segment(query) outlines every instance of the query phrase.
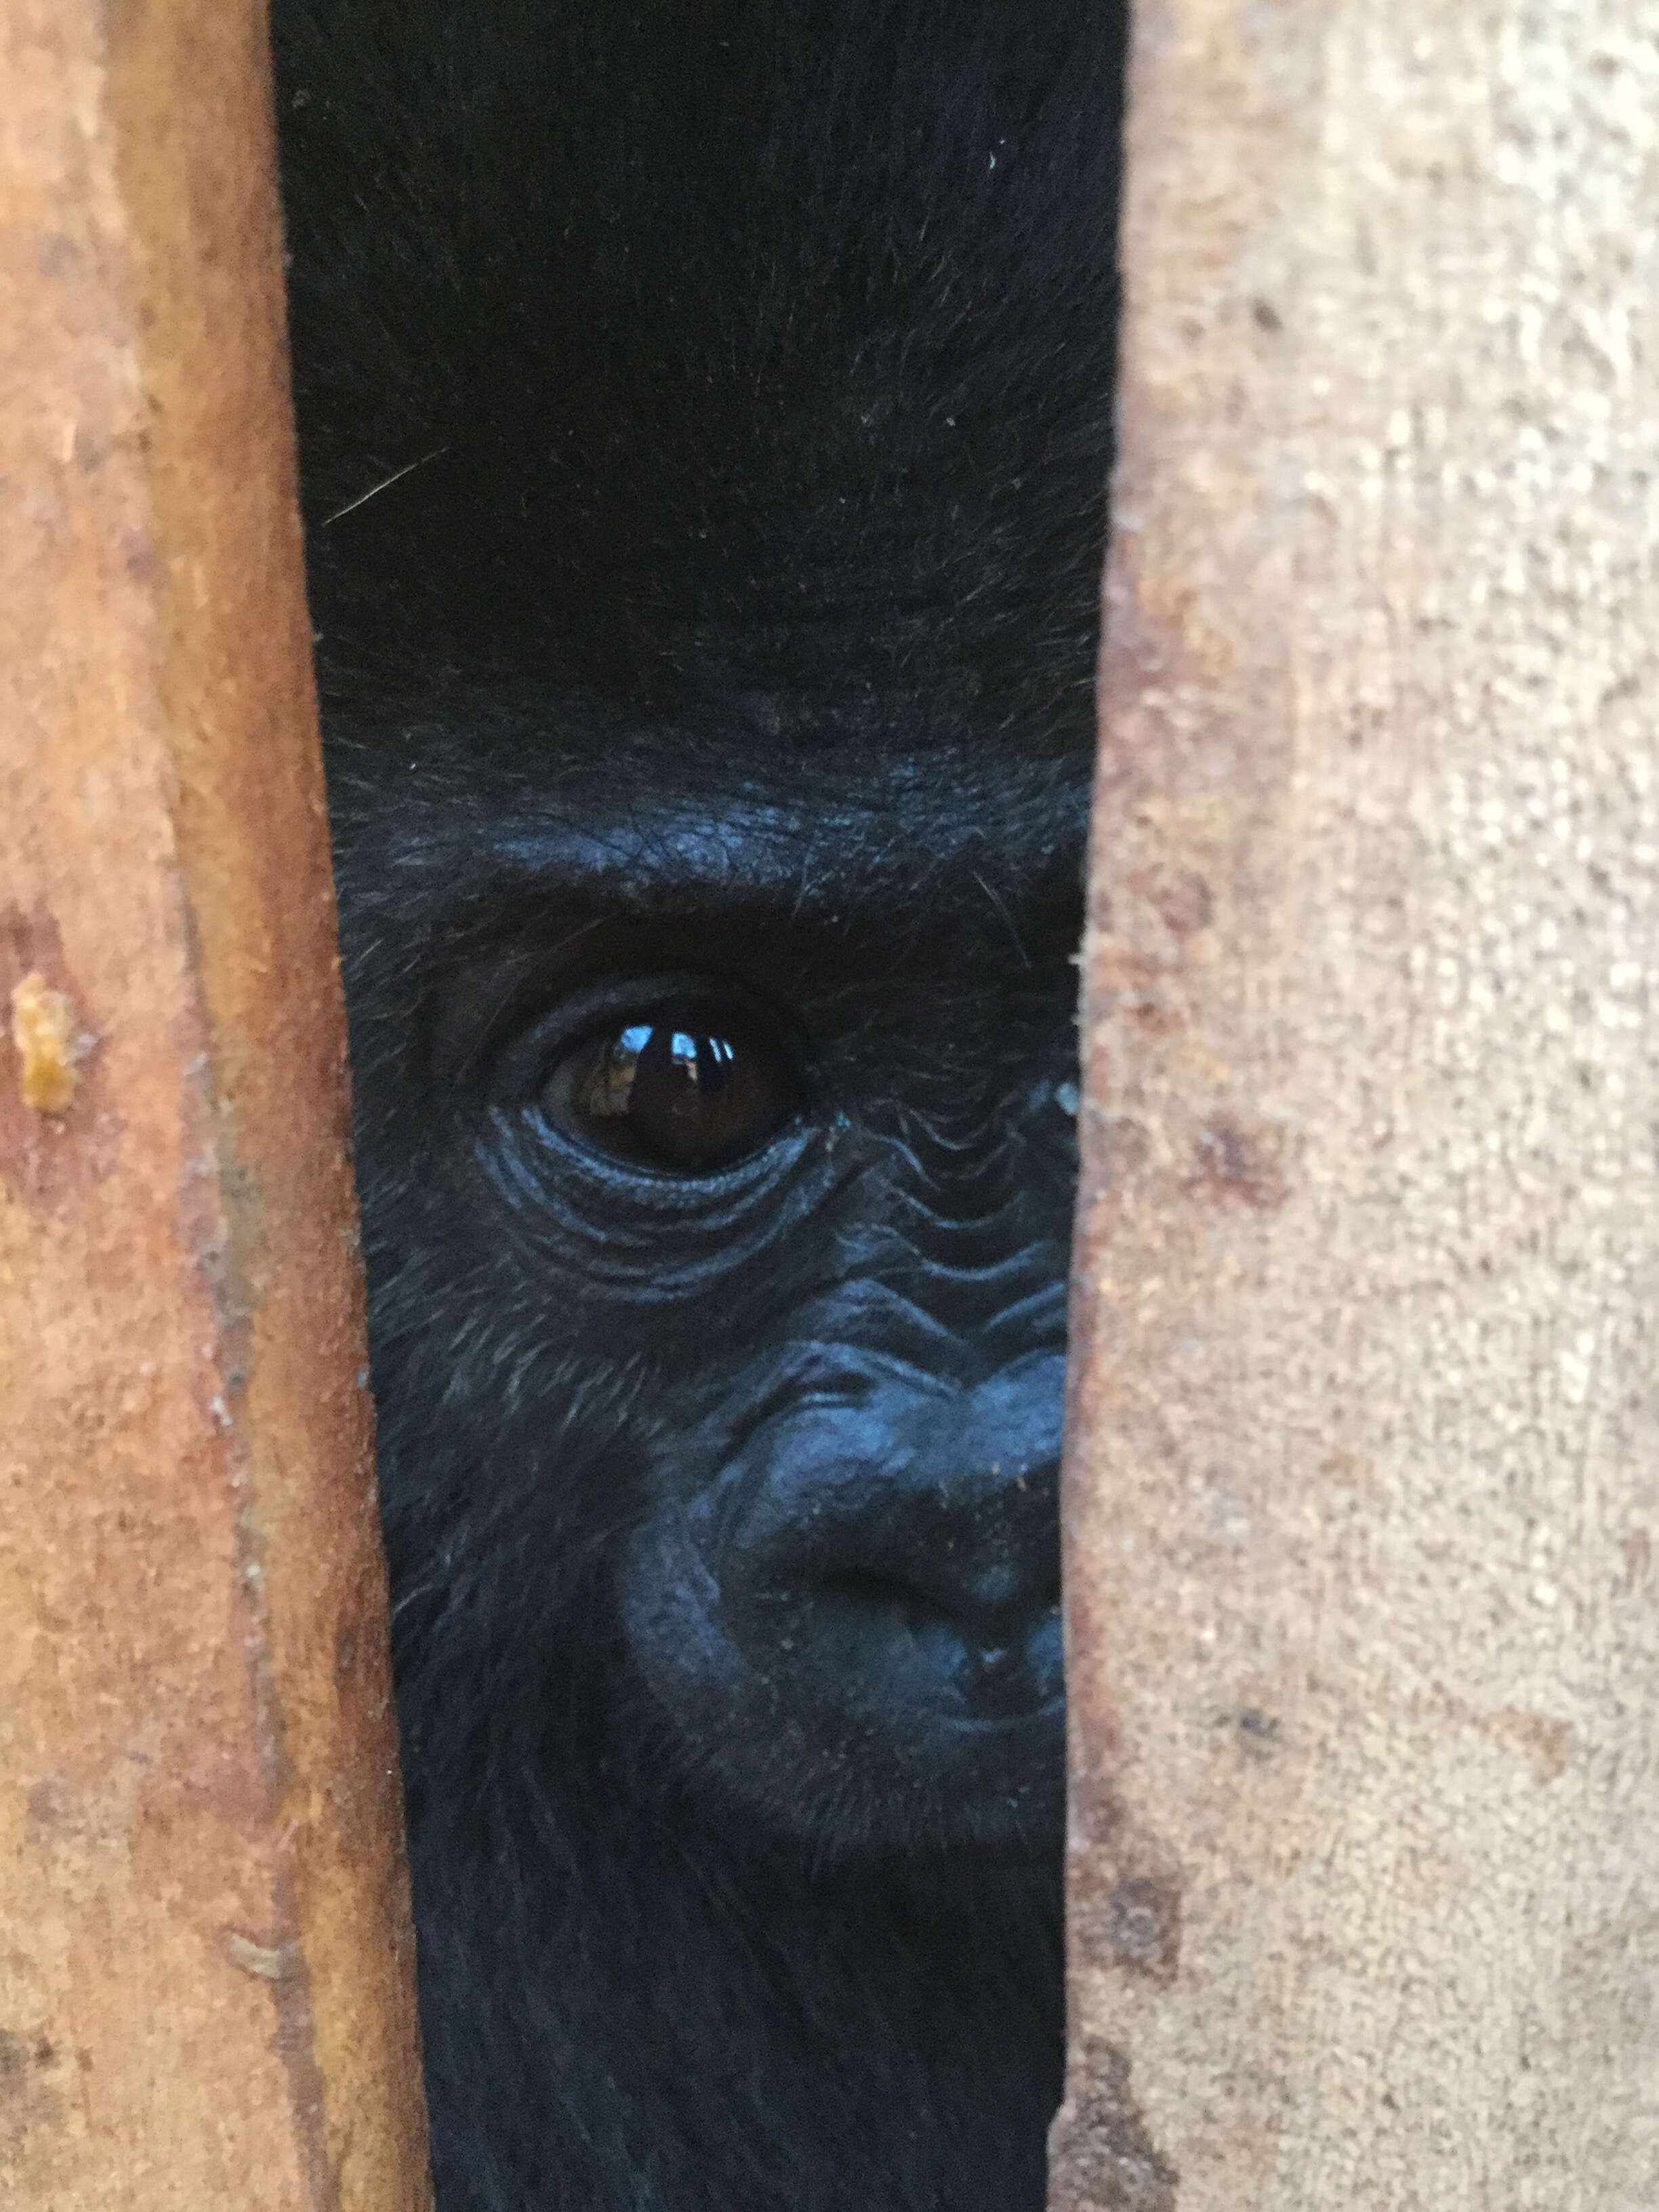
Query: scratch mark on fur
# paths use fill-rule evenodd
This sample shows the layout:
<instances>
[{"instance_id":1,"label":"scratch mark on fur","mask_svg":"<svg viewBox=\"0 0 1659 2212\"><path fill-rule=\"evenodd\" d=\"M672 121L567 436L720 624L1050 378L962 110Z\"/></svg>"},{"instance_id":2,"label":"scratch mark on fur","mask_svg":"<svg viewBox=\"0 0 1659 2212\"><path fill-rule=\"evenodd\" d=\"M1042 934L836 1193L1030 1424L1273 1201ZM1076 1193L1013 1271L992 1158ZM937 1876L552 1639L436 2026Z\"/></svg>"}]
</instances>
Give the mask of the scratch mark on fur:
<instances>
[{"instance_id":1,"label":"scratch mark on fur","mask_svg":"<svg viewBox=\"0 0 1659 2212\"><path fill-rule=\"evenodd\" d=\"M449 449L447 443L396 470L325 518L321 526L325 528L355 512L377 495L419 468L446 453Z\"/></svg>"}]
</instances>

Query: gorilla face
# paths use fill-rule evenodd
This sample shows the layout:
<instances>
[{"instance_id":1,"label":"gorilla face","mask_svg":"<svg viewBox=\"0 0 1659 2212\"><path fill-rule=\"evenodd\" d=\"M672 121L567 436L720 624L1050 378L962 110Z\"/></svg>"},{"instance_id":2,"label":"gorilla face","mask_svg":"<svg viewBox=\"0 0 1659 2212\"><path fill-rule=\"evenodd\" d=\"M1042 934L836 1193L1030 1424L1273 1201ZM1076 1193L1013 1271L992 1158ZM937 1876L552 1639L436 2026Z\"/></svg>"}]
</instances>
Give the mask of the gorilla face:
<instances>
[{"instance_id":1,"label":"gorilla face","mask_svg":"<svg viewBox=\"0 0 1659 2212\"><path fill-rule=\"evenodd\" d=\"M497 734L487 811L391 800L372 769L341 842L357 1004L385 1005L401 968L423 1003L358 1030L370 1237L398 1256L379 1336L393 1523L430 1559L436 1510L451 1582L433 1626L456 1628L456 1589L493 1588L492 1607L462 1610L498 1679L544 1676L535 1711L586 1677L615 1726L643 1733L666 1771L818 1853L1015 1844L1053 1833L1060 1798L1061 1713L1056 1489L1063 1363L1063 1285L1074 1148L1071 1009L1084 789L1073 767L978 762L945 757L912 776L852 744L788 791L766 790L764 741L699 748L696 771L631 795L575 758L529 775ZM382 899L349 896L359 877L398 884L398 930L385 931ZM551 1595L576 1573L586 1595L561 1612Z\"/></svg>"},{"instance_id":2,"label":"gorilla face","mask_svg":"<svg viewBox=\"0 0 1659 2212\"><path fill-rule=\"evenodd\" d=\"M1112 402L1120 7L1068 0L275 0L302 491L342 922L434 2170L445 2212L562 2204L644 2212L1036 2212L1063 2055L1055 1475L1075 1106L1073 1012Z\"/></svg>"}]
</instances>

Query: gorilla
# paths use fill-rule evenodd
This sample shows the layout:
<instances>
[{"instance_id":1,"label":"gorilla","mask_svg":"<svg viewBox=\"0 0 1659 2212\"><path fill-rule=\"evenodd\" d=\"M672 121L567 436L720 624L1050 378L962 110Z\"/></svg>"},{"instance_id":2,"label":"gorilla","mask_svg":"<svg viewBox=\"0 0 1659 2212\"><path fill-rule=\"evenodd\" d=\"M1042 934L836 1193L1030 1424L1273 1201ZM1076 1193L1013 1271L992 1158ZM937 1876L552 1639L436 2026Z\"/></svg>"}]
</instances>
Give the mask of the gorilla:
<instances>
[{"instance_id":1,"label":"gorilla","mask_svg":"<svg viewBox=\"0 0 1659 2212\"><path fill-rule=\"evenodd\" d=\"M341 915L434 2170L441 2212L1036 2212L1061 2065L1062 1693L1056 1488L1077 1100L1073 1008L1112 392L1121 9L1113 0L276 0L274 33L302 483Z\"/></svg>"}]
</instances>

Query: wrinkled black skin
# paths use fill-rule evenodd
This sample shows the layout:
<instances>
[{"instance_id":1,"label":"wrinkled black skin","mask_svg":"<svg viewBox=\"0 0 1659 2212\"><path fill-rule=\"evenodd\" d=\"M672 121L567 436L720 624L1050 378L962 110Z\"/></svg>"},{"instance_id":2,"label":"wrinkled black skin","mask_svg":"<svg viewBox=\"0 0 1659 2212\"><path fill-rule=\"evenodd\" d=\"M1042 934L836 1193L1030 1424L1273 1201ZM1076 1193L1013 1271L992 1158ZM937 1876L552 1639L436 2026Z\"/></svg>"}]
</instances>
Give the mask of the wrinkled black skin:
<instances>
[{"instance_id":1,"label":"wrinkled black skin","mask_svg":"<svg viewBox=\"0 0 1659 2212\"><path fill-rule=\"evenodd\" d=\"M1114 8L1077 0L276 0L276 27L302 468L345 950L434 2154L442 2212L1036 2212L1060 2063L1055 1471L1073 1131L1066 1114L1109 412L1118 25ZM645 1176L586 1150L538 1103L562 1041L690 977L758 1010L792 1055L799 1110L761 1153L705 1179ZM1025 1659L1006 1711L957 1696L961 1658L1010 1635ZM869 1590L908 1592L928 1633L901 1636Z\"/></svg>"}]
</instances>

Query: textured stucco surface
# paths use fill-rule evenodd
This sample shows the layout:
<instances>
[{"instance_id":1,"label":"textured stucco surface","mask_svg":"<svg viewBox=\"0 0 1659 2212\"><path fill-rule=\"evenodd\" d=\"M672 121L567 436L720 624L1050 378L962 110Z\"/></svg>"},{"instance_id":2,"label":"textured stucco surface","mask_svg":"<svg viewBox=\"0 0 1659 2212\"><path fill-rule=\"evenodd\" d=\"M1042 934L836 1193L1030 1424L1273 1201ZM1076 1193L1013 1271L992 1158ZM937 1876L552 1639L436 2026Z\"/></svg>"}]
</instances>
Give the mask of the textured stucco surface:
<instances>
[{"instance_id":1,"label":"textured stucco surface","mask_svg":"<svg viewBox=\"0 0 1659 2212\"><path fill-rule=\"evenodd\" d=\"M1134 38L1124 256L1128 301L1085 991L1085 1158L1066 1506L1073 1740L1072 2100L1056 2130L1054 2203L1066 2212L1651 2212L1659 2185L1659 8L1651 0L1142 0Z\"/></svg>"}]
</instances>

